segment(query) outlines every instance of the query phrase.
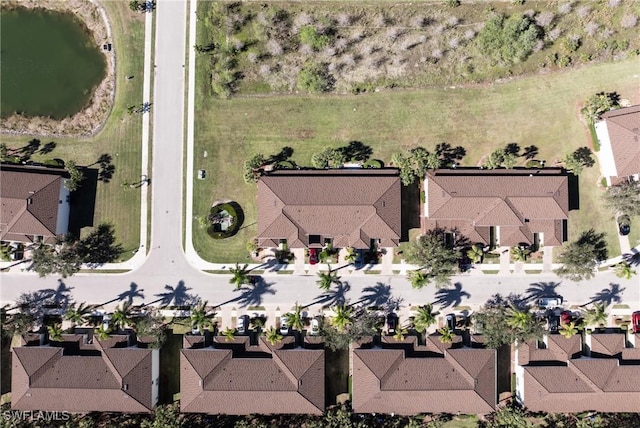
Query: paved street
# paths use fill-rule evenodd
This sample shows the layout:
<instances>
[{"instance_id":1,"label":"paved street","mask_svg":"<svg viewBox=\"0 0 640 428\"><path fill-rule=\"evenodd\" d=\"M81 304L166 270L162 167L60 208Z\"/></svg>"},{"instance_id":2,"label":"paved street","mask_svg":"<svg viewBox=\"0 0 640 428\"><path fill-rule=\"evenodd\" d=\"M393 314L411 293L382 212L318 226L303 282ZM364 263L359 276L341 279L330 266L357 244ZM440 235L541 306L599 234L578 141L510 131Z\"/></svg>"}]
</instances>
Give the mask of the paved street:
<instances>
[{"instance_id":1,"label":"paved street","mask_svg":"<svg viewBox=\"0 0 640 428\"><path fill-rule=\"evenodd\" d=\"M555 275L501 274L462 275L454 278L455 287L443 290L428 287L423 290L413 290L403 275L385 276L350 274L348 268L341 271L343 285L324 295L318 289L315 275L297 276L268 271L256 286L235 291L229 283L230 275L213 275L202 272L194 266L195 257L188 241L189 262L183 250L183 173L184 112L185 102L185 48L187 44L187 6L185 2L159 0L155 14L156 24L155 67L150 67L155 74L153 106L153 155L150 175L152 198L151 246L141 266L125 274L93 273L76 275L63 281L55 277L39 278L34 274L15 269L0 275L1 286L0 299L3 304L12 302L23 293L39 290L48 290L60 300L67 299L95 304L109 302L108 309L130 298L134 303L148 303L161 300L166 303L177 304L199 297L213 305L224 304L221 315L225 324L231 323L231 317L248 310L249 306L263 306L272 318L289 310L295 301L303 305L314 304L309 310L312 314L320 311L323 305L330 305L342 300L377 305L396 298L402 313L407 313L409 307L435 301L445 307L446 312L457 306L468 306L475 309L496 293L506 295L512 292L533 296L561 294L569 305L580 305L596 300L629 305L619 310L629 312L640 307L640 276L635 276L630 280L621 280L611 272L600 272L594 279L577 284L559 280ZM135 260L141 261L144 252L140 251ZM232 265L215 267L226 269Z\"/></svg>"}]
</instances>

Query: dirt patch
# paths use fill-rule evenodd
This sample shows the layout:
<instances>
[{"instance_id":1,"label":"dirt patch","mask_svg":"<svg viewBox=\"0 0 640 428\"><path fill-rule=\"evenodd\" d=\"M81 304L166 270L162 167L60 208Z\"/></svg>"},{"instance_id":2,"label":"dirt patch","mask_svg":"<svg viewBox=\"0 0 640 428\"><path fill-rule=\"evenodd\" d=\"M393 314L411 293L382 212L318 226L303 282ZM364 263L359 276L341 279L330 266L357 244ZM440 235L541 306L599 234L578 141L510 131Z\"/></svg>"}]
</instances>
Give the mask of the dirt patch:
<instances>
[{"instance_id":1,"label":"dirt patch","mask_svg":"<svg viewBox=\"0 0 640 428\"><path fill-rule=\"evenodd\" d=\"M115 94L115 74L116 60L114 51L103 52L107 63L107 73L105 78L94 90L93 95L89 103L84 109L72 116L61 120L56 120L46 117L28 117L15 114L3 120L0 129L2 133L42 136L73 137L83 137L95 135L102 127L106 121L113 106ZM2 3L4 8L23 7L31 9L40 8L62 12L71 12L85 24L91 33L97 46L111 42L111 30L107 15L98 1L69 0L63 2L55 0L26 0L20 1L10 0Z\"/></svg>"}]
</instances>

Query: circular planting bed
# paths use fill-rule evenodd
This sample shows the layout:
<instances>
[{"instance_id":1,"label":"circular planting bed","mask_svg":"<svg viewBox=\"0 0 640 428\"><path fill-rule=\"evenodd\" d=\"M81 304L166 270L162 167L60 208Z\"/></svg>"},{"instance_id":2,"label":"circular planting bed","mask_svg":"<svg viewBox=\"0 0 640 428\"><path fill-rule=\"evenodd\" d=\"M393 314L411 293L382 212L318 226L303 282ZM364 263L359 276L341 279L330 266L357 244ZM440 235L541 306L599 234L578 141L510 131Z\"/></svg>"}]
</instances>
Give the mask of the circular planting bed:
<instances>
[{"instance_id":1,"label":"circular planting bed","mask_svg":"<svg viewBox=\"0 0 640 428\"><path fill-rule=\"evenodd\" d=\"M236 202L231 201L229 202L217 203L213 205L207 218L209 222L209 226L207 228L207 232L209 236L215 239L222 239L234 236L238 231L244 220L244 215L242 209Z\"/></svg>"}]
</instances>

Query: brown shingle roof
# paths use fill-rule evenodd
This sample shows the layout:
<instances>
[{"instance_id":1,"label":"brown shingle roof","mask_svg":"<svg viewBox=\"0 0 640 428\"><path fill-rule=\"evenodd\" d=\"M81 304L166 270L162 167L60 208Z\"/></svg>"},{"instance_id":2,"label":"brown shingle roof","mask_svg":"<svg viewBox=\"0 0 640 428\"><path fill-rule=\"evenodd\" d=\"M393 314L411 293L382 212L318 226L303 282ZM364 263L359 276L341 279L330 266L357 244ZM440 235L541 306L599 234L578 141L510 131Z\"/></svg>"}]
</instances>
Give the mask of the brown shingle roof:
<instances>
[{"instance_id":1,"label":"brown shingle roof","mask_svg":"<svg viewBox=\"0 0 640 428\"><path fill-rule=\"evenodd\" d=\"M435 347L435 342L429 341L426 347L415 348L415 340L404 341L410 346L406 349L359 348L353 350L353 408L355 413L366 413L377 412L410 415L420 413L488 413L494 410L496 403L496 357L495 350L472 348L449 348L440 353L440 347ZM421 352L428 351L430 356L413 354L411 349Z\"/></svg>"},{"instance_id":2,"label":"brown shingle roof","mask_svg":"<svg viewBox=\"0 0 640 428\"><path fill-rule=\"evenodd\" d=\"M559 335L549 335L548 340L548 349L535 349L535 344L526 344L519 348L518 364L522 367L523 394L520 398L528 409L533 411L562 412L599 411L606 412L640 412L640 365L625 360L623 365L618 358L585 358L576 353L576 341L581 341L581 336L577 335L567 339ZM619 340L622 335L612 334L594 334L592 338L592 356L595 348L600 350L600 354L620 355Z\"/></svg>"},{"instance_id":3,"label":"brown shingle roof","mask_svg":"<svg viewBox=\"0 0 640 428\"><path fill-rule=\"evenodd\" d=\"M606 123L617 174L618 177L625 177L640 173L640 105L609 111L603 114L602 118Z\"/></svg>"},{"instance_id":4,"label":"brown shingle roof","mask_svg":"<svg viewBox=\"0 0 640 428\"><path fill-rule=\"evenodd\" d=\"M50 243L58 234L64 234L68 230L56 230L58 223L58 211L61 195L66 192L63 186L65 172L43 168L24 166L16 166L3 164L0 170L0 239L27 242L32 242L34 235L41 235Z\"/></svg>"},{"instance_id":5,"label":"brown shingle roof","mask_svg":"<svg viewBox=\"0 0 640 428\"><path fill-rule=\"evenodd\" d=\"M563 240L562 220L567 219L569 210L568 195L568 177L559 170L555 169L531 170L495 170L457 169L455 170L439 170L428 172L426 178L427 207L425 229L433 229L438 228L455 231L465 236L472 242L489 243L488 230L489 226L500 226L500 244L511 246L521 243L533 243L533 233L544 233L545 245L560 245Z\"/></svg>"},{"instance_id":6,"label":"brown shingle roof","mask_svg":"<svg viewBox=\"0 0 640 428\"><path fill-rule=\"evenodd\" d=\"M248 346L248 338L244 337L225 343L220 342L220 346L231 346L235 349L202 348L198 349L183 349L180 356L181 378L181 412L240 414L260 413L264 414L285 413L322 414L324 407L324 350L309 350L300 348L282 349L279 345L271 346L261 338L259 346Z\"/></svg>"},{"instance_id":7,"label":"brown shingle roof","mask_svg":"<svg viewBox=\"0 0 640 428\"><path fill-rule=\"evenodd\" d=\"M29 410L84 412L98 411L107 412L150 412L153 408L152 376L153 353L152 349L124 348L102 348L97 346L81 346L78 353L68 355L64 347L42 346L24 346L13 349L14 355L12 366L12 409ZM64 336L71 341L76 341L77 336Z\"/></svg>"},{"instance_id":8,"label":"brown shingle roof","mask_svg":"<svg viewBox=\"0 0 640 428\"><path fill-rule=\"evenodd\" d=\"M593 333L591 336L591 350L592 354L596 354L604 356L619 356L625 347L626 334L622 333Z\"/></svg>"},{"instance_id":9,"label":"brown shingle roof","mask_svg":"<svg viewBox=\"0 0 640 428\"><path fill-rule=\"evenodd\" d=\"M385 245L394 246L399 242L401 230L400 181L397 170L393 169L362 170L340 169L339 170L293 171L278 171L262 177L258 183L258 239L261 246L269 246L281 239L287 239L288 247L297 248L309 246L309 235L316 235L334 238L334 246L352 246L356 248L368 248L370 239L382 239Z\"/></svg>"}]
</instances>

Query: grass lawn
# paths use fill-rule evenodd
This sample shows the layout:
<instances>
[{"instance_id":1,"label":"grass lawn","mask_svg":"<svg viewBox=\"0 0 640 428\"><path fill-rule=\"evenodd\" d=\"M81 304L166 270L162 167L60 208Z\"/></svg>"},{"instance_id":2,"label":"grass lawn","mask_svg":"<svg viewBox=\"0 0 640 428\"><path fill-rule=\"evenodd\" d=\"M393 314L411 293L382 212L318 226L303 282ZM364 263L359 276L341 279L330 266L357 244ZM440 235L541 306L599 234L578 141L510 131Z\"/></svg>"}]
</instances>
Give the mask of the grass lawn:
<instances>
[{"instance_id":1,"label":"grass lawn","mask_svg":"<svg viewBox=\"0 0 640 428\"><path fill-rule=\"evenodd\" d=\"M205 215L215 199L231 199L237 201L244 210L245 224L236 237L214 241L194 222L194 246L204 259L215 262L243 262L247 260L246 242L256 236L255 185L245 184L242 177L242 163L255 153L276 154L284 145L294 148L292 159L300 165L310 165L311 155L328 146L337 147L355 139L374 148L374 157L388 162L392 153L400 149L421 145L431 151L437 143L446 142L465 147L468 153L462 163L469 166L478 165L485 154L514 141L522 147L534 145L539 148L539 159L546 159L549 166L580 146L591 145L589 131L579 120L580 104L590 95L601 90L616 91L633 102L638 103L637 59L596 65L549 74L526 77L499 84L450 88L436 88L408 91L390 91L361 95L301 96L277 96L220 100L211 98L206 81L203 60L199 57L197 69L195 168L208 170L207 180L194 180L194 215ZM599 191L596 186L599 173L597 166L584 173L580 180L581 211L571 213L569 222L570 240L590 226L602 231L601 220L610 216L595 196ZM612 232L615 225L611 223L606 225L613 254L616 250Z\"/></svg>"},{"instance_id":2,"label":"grass lawn","mask_svg":"<svg viewBox=\"0 0 640 428\"><path fill-rule=\"evenodd\" d=\"M175 394L180 393L180 349L182 349L183 334L178 334L170 329L167 332L167 339L160 351L160 381L159 402L163 404L174 403Z\"/></svg>"},{"instance_id":3,"label":"grass lawn","mask_svg":"<svg viewBox=\"0 0 640 428\"><path fill-rule=\"evenodd\" d=\"M109 154L112 158L111 164L116 168L109 183L98 181L94 192L86 182L83 196L83 188L78 191L82 199L95 193L95 210L92 221L94 226L106 221L114 225L118 241L122 243L125 250L123 258L128 258L132 255L131 251L139 247L140 221L140 194L138 189L123 188L122 183L126 180L134 182L140 179L141 145L141 115L128 115L127 106L142 103L144 27L144 15L130 11L127 2L102 2L107 12L112 28L114 50L117 56L116 85L116 95L114 107L104 127L95 137L78 139L64 138L37 137L43 145L51 141L55 142L56 146L54 150L46 155L34 154L31 160L38 161L55 158L66 160L75 160L78 165L91 165L95 163L102 154ZM12 148L18 148L26 145L34 137L2 135L2 141ZM94 177L100 165L93 165ZM134 79L126 80L126 75L133 75ZM88 233L83 228L82 233Z\"/></svg>"}]
</instances>

